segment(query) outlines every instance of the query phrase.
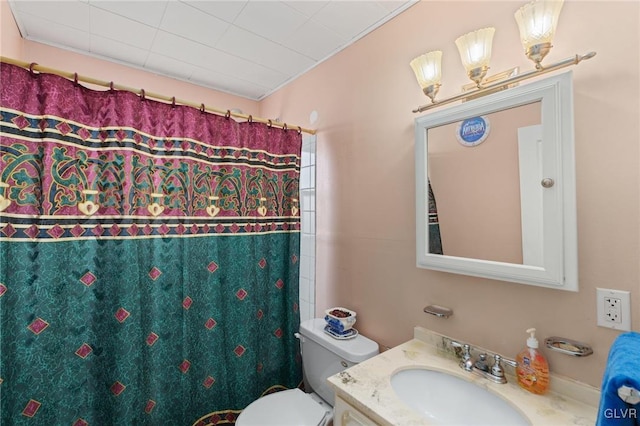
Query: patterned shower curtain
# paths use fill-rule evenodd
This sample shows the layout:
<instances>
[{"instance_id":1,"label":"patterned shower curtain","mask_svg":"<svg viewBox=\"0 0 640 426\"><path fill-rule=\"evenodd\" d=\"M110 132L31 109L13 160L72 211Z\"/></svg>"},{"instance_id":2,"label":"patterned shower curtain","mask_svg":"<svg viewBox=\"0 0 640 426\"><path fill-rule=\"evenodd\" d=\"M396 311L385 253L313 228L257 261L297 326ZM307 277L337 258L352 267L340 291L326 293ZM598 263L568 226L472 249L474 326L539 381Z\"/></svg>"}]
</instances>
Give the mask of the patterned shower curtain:
<instances>
[{"instance_id":1,"label":"patterned shower curtain","mask_svg":"<svg viewBox=\"0 0 640 426\"><path fill-rule=\"evenodd\" d=\"M295 333L299 325L298 297L299 228L298 193L301 141L299 132L208 114L190 107L160 103L124 91L94 91L58 76L34 72L2 63L0 158L0 423L4 425L180 425L233 424L240 410L263 394L300 385L301 365Z\"/></svg>"},{"instance_id":2,"label":"patterned shower curtain","mask_svg":"<svg viewBox=\"0 0 640 426\"><path fill-rule=\"evenodd\" d=\"M434 254L443 254L440 229L436 201L432 188L430 180L428 180L428 223L429 237L428 235L429 243L429 253Z\"/></svg>"}]
</instances>

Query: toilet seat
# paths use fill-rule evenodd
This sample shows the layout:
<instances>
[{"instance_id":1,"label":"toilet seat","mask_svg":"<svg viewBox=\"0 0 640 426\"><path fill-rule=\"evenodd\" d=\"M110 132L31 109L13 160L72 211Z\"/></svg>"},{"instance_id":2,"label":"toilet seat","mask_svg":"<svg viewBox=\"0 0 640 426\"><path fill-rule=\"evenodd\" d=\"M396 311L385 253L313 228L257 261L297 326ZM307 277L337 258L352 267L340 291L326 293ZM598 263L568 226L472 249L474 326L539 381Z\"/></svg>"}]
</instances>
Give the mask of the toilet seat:
<instances>
[{"instance_id":1,"label":"toilet seat","mask_svg":"<svg viewBox=\"0 0 640 426\"><path fill-rule=\"evenodd\" d=\"M313 400L311 396L296 388L271 394L260 398L250 404L242 411L236 421L236 426L318 426L324 424L329 412L317 402Z\"/></svg>"}]
</instances>

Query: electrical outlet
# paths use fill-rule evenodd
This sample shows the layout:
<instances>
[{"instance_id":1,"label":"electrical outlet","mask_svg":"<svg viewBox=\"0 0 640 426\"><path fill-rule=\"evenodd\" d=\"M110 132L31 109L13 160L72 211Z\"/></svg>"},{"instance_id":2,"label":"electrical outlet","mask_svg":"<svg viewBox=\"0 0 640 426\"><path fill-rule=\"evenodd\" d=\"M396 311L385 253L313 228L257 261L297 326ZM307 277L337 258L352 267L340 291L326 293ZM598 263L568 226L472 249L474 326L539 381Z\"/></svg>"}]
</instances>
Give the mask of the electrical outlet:
<instances>
[{"instance_id":1,"label":"electrical outlet","mask_svg":"<svg viewBox=\"0 0 640 426\"><path fill-rule=\"evenodd\" d=\"M621 299L612 297L604 297L604 321L611 322L621 324L622 320L621 309Z\"/></svg>"},{"instance_id":2,"label":"electrical outlet","mask_svg":"<svg viewBox=\"0 0 640 426\"><path fill-rule=\"evenodd\" d=\"M597 288L597 325L614 329L630 331L631 321L630 314L630 292L617 290Z\"/></svg>"}]
</instances>

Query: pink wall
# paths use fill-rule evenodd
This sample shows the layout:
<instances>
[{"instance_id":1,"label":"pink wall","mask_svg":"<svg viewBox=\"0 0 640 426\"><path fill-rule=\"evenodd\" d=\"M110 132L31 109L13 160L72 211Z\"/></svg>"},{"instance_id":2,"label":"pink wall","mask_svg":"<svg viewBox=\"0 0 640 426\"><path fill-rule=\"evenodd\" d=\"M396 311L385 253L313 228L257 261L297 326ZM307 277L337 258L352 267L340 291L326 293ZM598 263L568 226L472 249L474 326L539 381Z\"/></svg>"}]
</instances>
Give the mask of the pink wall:
<instances>
[{"instance_id":1,"label":"pink wall","mask_svg":"<svg viewBox=\"0 0 640 426\"><path fill-rule=\"evenodd\" d=\"M436 48L444 49L442 97L456 93L467 82L453 41L458 35L490 24L496 27L492 68L497 71L518 65L524 70L532 67L522 54L513 13L523 2L422 2L266 99L258 103L137 70L15 38L15 25L7 16L7 0L0 0L2 19L2 55L91 76L223 108L238 108L265 117L281 117L288 122L318 128L317 179L317 313L335 304L358 310L358 329L384 346L393 346L412 338L413 327L418 325L513 356L524 346L526 327L537 326L540 338L556 335L591 343L596 353L582 360L548 352L552 370L598 387L609 347L618 332L596 327L595 287L632 290L633 328L640 331L640 214L639 149L639 4L635 2L566 2L548 63L591 50L598 51L597 57L575 69L574 90L575 105L580 291L572 293L419 269L415 267L415 234L413 108L426 102L407 64L413 57ZM456 312L449 320L439 320L421 312L429 302L451 307ZM312 125L308 121L311 110L318 111L320 119Z\"/></svg>"},{"instance_id":2,"label":"pink wall","mask_svg":"<svg viewBox=\"0 0 640 426\"><path fill-rule=\"evenodd\" d=\"M0 46L0 56L3 56L13 58L18 58L22 57L22 50L23 42L7 1L5 0L0 0L0 23L1 27Z\"/></svg>"},{"instance_id":3,"label":"pink wall","mask_svg":"<svg viewBox=\"0 0 640 426\"><path fill-rule=\"evenodd\" d=\"M546 351L553 371L599 387L609 347L618 332L596 326L595 287L615 288L632 291L632 326L640 331L640 259L639 104L639 29L640 3L636 2L565 2L553 48L545 64L594 49L597 57L574 68L574 82L580 291L574 293L419 269L415 265L414 137L412 108L427 103L407 65L412 58L432 49L443 49L443 81L440 96L454 95L467 80L454 43L458 35L486 26L496 26L491 67L496 72L516 65L527 71L533 67L523 54L513 13L523 2L420 2L358 42L261 102L261 115L282 117L306 126L310 111L318 110L317 195L317 313L332 305L345 306L358 311L358 329L383 345L393 346L412 338L412 328L418 325L513 356L525 344L525 328L537 327L541 338L556 335L591 343L595 355L580 359ZM430 302L450 307L456 312L450 319L441 320L421 312Z\"/></svg>"}]
</instances>

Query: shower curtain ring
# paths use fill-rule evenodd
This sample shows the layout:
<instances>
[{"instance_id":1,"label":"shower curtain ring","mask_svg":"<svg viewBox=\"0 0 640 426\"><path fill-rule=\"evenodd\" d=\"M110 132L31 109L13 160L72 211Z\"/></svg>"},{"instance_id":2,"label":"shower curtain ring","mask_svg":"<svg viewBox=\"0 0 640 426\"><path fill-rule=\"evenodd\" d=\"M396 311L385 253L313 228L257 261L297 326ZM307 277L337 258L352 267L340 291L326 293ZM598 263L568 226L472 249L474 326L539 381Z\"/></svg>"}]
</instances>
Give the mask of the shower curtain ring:
<instances>
[{"instance_id":1,"label":"shower curtain ring","mask_svg":"<svg viewBox=\"0 0 640 426\"><path fill-rule=\"evenodd\" d=\"M287 131L288 129L287 125L288 124L284 123L282 128L283 128L284 131Z\"/></svg>"},{"instance_id":2,"label":"shower curtain ring","mask_svg":"<svg viewBox=\"0 0 640 426\"><path fill-rule=\"evenodd\" d=\"M268 119L268 127L271 128L272 126L272 120L270 119Z\"/></svg>"},{"instance_id":3,"label":"shower curtain ring","mask_svg":"<svg viewBox=\"0 0 640 426\"><path fill-rule=\"evenodd\" d=\"M200 107L200 112L204 114L205 112L205 105L203 102Z\"/></svg>"},{"instance_id":4,"label":"shower curtain ring","mask_svg":"<svg viewBox=\"0 0 640 426\"><path fill-rule=\"evenodd\" d=\"M301 126L298 126L298 131L297 129L298 134L302 134L302 130Z\"/></svg>"},{"instance_id":5,"label":"shower curtain ring","mask_svg":"<svg viewBox=\"0 0 640 426\"><path fill-rule=\"evenodd\" d=\"M78 86L78 74L76 71L74 74L74 85L77 86Z\"/></svg>"},{"instance_id":6,"label":"shower curtain ring","mask_svg":"<svg viewBox=\"0 0 640 426\"><path fill-rule=\"evenodd\" d=\"M33 62L29 65L29 72L30 72L32 76L36 76L35 72L33 68L38 65L37 63Z\"/></svg>"},{"instance_id":7,"label":"shower curtain ring","mask_svg":"<svg viewBox=\"0 0 640 426\"><path fill-rule=\"evenodd\" d=\"M249 115L248 119L248 123L252 124L253 123L253 119L252 115Z\"/></svg>"},{"instance_id":8,"label":"shower curtain ring","mask_svg":"<svg viewBox=\"0 0 640 426\"><path fill-rule=\"evenodd\" d=\"M111 81L109 86L109 90L112 91L114 91L114 85L113 81Z\"/></svg>"},{"instance_id":9,"label":"shower curtain ring","mask_svg":"<svg viewBox=\"0 0 640 426\"><path fill-rule=\"evenodd\" d=\"M172 108L175 108L176 106L176 101L175 97L176 96L172 97Z\"/></svg>"},{"instance_id":10,"label":"shower curtain ring","mask_svg":"<svg viewBox=\"0 0 640 426\"><path fill-rule=\"evenodd\" d=\"M145 101L146 100L146 96L145 91L144 89L141 89L140 93L140 97L141 101Z\"/></svg>"},{"instance_id":11,"label":"shower curtain ring","mask_svg":"<svg viewBox=\"0 0 640 426\"><path fill-rule=\"evenodd\" d=\"M229 119L231 115L231 111L229 110L227 110L225 114L225 118L228 119Z\"/></svg>"}]
</instances>

